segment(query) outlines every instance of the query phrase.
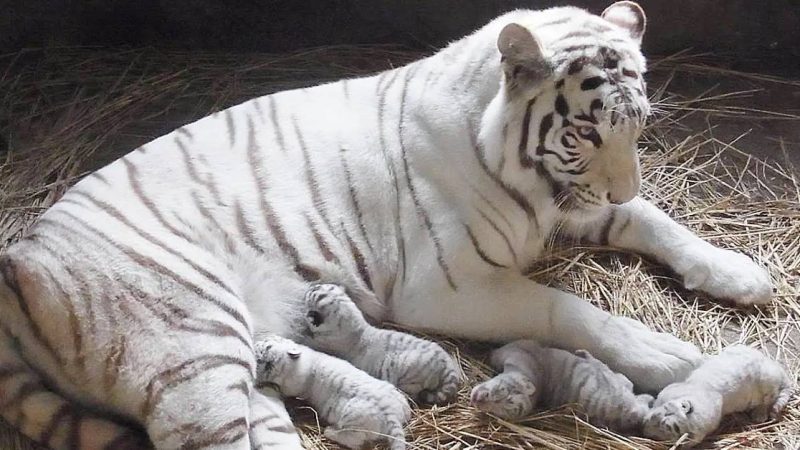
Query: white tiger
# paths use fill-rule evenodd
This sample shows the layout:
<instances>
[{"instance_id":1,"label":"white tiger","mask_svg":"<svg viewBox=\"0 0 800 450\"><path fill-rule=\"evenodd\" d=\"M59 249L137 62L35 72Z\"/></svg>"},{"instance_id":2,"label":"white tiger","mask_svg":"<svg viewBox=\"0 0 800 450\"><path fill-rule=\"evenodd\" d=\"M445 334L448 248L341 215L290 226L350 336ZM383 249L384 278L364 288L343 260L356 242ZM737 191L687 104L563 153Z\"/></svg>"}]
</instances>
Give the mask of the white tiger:
<instances>
[{"instance_id":1,"label":"white tiger","mask_svg":"<svg viewBox=\"0 0 800 450\"><path fill-rule=\"evenodd\" d=\"M57 449L119 448L131 436L112 417L140 424L156 448L248 449L252 442L287 440L278 449L300 447L290 423L264 422L258 411L285 411L279 399L254 391L253 336L271 332L298 340L296 316L309 285L321 282L338 283L353 291L356 304L380 306L366 312L375 321L388 319L409 327L475 339L503 342L524 338L589 352L644 390L657 390L687 375L701 358L695 346L626 318L614 317L576 296L532 282L520 272L541 255L555 227L580 238L644 253L668 265L692 288L742 304L765 303L772 297L769 275L746 256L709 245L637 195L640 179L636 143L649 110L642 76L646 66L639 48L646 16L636 3L619 1L598 17L578 8L511 11L428 58L380 74L256 98L183 127L153 141L78 182L0 257L0 396L0 413L32 438ZM208 227L259 256L248 264L214 252L219 246L198 238L197 229ZM241 285L259 261L271 270L270 282L254 287ZM319 265L339 266L347 280L326 279ZM83 403L75 409L54 394ZM105 413L100 418L83 413L84 407Z\"/></svg>"},{"instance_id":2,"label":"white tiger","mask_svg":"<svg viewBox=\"0 0 800 450\"><path fill-rule=\"evenodd\" d=\"M471 394L471 403L479 409L507 419L518 419L530 414L536 406L557 407L570 404L578 406L591 423L618 431L638 430L642 425L654 399L648 394L634 395L632 382L621 374L615 373L584 350L576 350L574 354L560 349L542 347L534 341L522 340L510 343L492 352L491 363L494 368L503 372L499 375L474 387Z\"/></svg>"},{"instance_id":3,"label":"white tiger","mask_svg":"<svg viewBox=\"0 0 800 450\"><path fill-rule=\"evenodd\" d=\"M768 358L762 353L743 344L728 346L717 355L710 357L684 381L671 384L660 392L645 420L643 429L645 436L656 439L676 441L686 433L688 446L698 444L717 428L725 415L737 412L750 411L753 419L758 422L778 418L785 408L792 393L792 383L784 368L777 362Z\"/></svg>"},{"instance_id":4,"label":"white tiger","mask_svg":"<svg viewBox=\"0 0 800 450\"><path fill-rule=\"evenodd\" d=\"M343 358L375 377L389 382L414 398L426 403L441 403L452 401L457 393L461 376L460 368L449 354L438 344L406 333L374 327L367 322L355 304L340 286L332 284L320 284L309 289L305 296L308 310L306 319L311 345L328 353Z\"/></svg>"},{"instance_id":5,"label":"white tiger","mask_svg":"<svg viewBox=\"0 0 800 450\"><path fill-rule=\"evenodd\" d=\"M283 395L301 397L313 407L321 419L329 423L323 432L326 437L349 448L360 449L366 444L388 438L390 450L404 450L406 446L403 425L410 418L411 410L405 396L389 383L374 378L344 361L276 336L270 336L255 342L254 347L258 367L257 379L276 385Z\"/></svg>"}]
</instances>

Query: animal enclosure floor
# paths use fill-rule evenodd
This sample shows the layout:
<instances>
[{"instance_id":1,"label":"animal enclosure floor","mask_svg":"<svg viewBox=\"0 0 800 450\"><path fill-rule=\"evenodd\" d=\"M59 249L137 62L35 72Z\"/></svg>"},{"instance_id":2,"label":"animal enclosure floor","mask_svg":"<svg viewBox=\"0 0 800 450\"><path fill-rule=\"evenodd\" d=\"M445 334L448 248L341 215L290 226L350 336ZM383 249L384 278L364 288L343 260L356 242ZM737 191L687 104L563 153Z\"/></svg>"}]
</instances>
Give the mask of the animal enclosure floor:
<instances>
[{"instance_id":1,"label":"animal enclosure floor","mask_svg":"<svg viewBox=\"0 0 800 450\"><path fill-rule=\"evenodd\" d=\"M652 61L648 88L657 111L640 145L644 177L642 195L668 211L673 217L717 245L746 252L770 269L777 291L774 304L753 310L732 309L682 289L669 273L647 259L602 248L554 249L553 255L531 270L531 278L577 293L611 312L638 318L656 330L671 332L700 346L705 352L715 352L725 345L740 341L762 349L788 366L797 382L800 372L800 302L800 186L793 166L800 164L800 73L791 78L730 70L731 62L697 55L681 54ZM416 59L421 54L384 47L331 47L284 55L171 52L154 49L76 49L30 50L0 57L0 247L13 241L76 180L132 149L183 124L255 96L349 76L369 74ZM411 449L522 449L526 448L665 449L670 447L640 438L623 437L593 427L566 409L542 412L516 424L493 419L468 407L469 387L492 375L485 364L486 346L443 339L443 344L459 358L469 379L456 403L446 407L417 409L407 429ZM707 448L800 449L800 401L794 396L783 419L777 423L749 424L742 415L727 419L719 433L704 444ZM320 438L313 413L299 404L292 408L309 449L338 448ZM38 449L5 425L0 428L0 450Z\"/></svg>"}]
</instances>

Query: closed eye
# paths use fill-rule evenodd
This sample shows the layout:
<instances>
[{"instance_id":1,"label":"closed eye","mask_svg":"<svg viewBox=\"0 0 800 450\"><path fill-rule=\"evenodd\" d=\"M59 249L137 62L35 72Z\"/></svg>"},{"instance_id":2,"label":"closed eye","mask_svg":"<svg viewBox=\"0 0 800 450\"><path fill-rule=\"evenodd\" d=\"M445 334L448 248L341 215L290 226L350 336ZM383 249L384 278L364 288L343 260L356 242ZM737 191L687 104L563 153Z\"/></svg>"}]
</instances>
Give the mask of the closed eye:
<instances>
[{"instance_id":1,"label":"closed eye","mask_svg":"<svg viewBox=\"0 0 800 450\"><path fill-rule=\"evenodd\" d=\"M307 316L310 320L312 325L316 327L320 326L322 324L323 320L322 316L321 315L318 311L309 311L307 315Z\"/></svg>"}]
</instances>

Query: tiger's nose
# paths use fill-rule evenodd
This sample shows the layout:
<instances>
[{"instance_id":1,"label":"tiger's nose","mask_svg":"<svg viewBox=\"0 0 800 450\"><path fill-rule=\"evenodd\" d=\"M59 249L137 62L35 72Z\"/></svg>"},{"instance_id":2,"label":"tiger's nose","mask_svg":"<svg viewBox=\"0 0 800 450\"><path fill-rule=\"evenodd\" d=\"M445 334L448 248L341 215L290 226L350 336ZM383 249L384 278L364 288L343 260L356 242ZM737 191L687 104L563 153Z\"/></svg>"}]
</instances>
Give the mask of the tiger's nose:
<instances>
[{"instance_id":1,"label":"tiger's nose","mask_svg":"<svg viewBox=\"0 0 800 450\"><path fill-rule=\"evenodd\" d=\"M622 200L608 192L606 196L609 203L616 205L618 205L622 204L626 202L625 200Z\"/></svg>"}]
</instances>

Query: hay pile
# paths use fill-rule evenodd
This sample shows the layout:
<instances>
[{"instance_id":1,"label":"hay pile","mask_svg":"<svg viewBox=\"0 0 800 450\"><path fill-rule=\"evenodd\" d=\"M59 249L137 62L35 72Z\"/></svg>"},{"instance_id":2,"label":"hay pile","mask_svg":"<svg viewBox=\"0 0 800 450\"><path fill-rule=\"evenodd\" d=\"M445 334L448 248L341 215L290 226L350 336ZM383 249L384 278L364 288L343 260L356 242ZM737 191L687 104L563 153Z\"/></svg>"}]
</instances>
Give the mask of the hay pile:
<instances>
[{"instance_id":1,"label":"hay pile","mask_svg":"<svg viewBox=\"0 0 800 450\"><path fill-rule=\"evenodd\" d=\"M736 116L758 121L783 121L790 126L800 126L800 115L747 106L747 99L764 87L783 86L798 91L799 81L738 72L709 64L700 56L675 55L652 64L651 95L659 111L642 142L642 158L645 180L642 193L699 234L720 246L742 250L769 268L778 291L774 305L746 311L725 307L684 290L664 269L639 256L597 248L556 249L551 257L532 269L532 278L579 294L613 313L635 317L657 330L671 332L711 353L734 341L758 346L788 365L796 380L800 372L799 282L800 268L800 185L793 170L782 166L778 160L759 161L737 146L741 139L722 139L713 128L719 118ZM253 96L348 76L364 74L416 59L420 54L389 48L334 47L287 55L190 54L144 49L126 51L95 49L30 50L0 57L0 153L0 247L15 239L78 178L129 150L176 127ZM626 449L669 448L647 440L620 436L593 427L567 409L543 412L516 424L481 415L468 406L469 385L464 387L457 403L446 407L418 409L407 429L412 449L442 449L495 448L500 449L549 448ZM742 417L731 417L709 445L714 448L800 448L800 411L795 397L782 422L748 426ZM492 375L484 362L487 348L479 344L445 340L441 341L460 359L471 385ZM724 91L718 88L687 96L673 90L674 81L687 76L746 82L748 88ZM292 413L300 419L304 442L312 449L336 448L320 438L312 410L296 405ZM5 427L0 428L0 449L34 448Z\"/></svg>"}]
</instances>

